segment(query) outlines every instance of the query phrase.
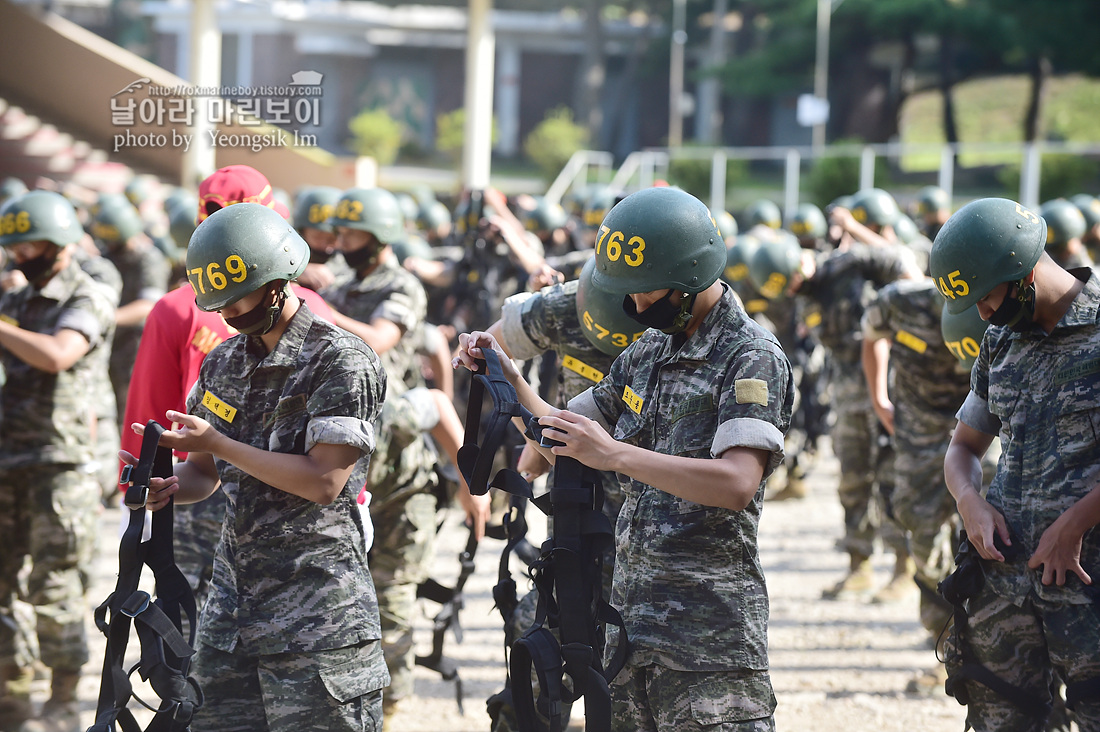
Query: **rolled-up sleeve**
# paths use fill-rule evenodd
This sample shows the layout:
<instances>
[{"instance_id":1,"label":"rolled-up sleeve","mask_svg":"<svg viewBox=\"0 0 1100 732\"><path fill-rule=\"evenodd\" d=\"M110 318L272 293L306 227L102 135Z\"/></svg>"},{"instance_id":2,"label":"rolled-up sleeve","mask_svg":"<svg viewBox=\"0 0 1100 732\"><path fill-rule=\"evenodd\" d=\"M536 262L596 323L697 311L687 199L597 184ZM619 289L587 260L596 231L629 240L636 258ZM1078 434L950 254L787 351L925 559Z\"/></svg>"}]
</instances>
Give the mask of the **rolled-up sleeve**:
<instances>
[{"instance_id":1,"label":"rolled-up sleeve","mask_svg":"<svg viewBox=\"0 0 1100 732\"><path fill-rule=\"evenodd\" d=\"M371 423L353 417L335 416L322 416L310 419L306 429L305 452L308 453L316 444L350 445L358 448L365 454L371 454L376 446L374 428Z\"/></svg>"},{"instance_id":2,"label":"rolled-up sleeve","mask_svg":"<svg viewBox=\"0 0 1100 732\"><path fill-rule=\"evenodd\" d=\"M994 435L999 434L1001 427L1001 420L989 411L988 403L973 391L971 391L956 414L956 418L962 423L985 434Z\"/></svg>"}]
</instances>

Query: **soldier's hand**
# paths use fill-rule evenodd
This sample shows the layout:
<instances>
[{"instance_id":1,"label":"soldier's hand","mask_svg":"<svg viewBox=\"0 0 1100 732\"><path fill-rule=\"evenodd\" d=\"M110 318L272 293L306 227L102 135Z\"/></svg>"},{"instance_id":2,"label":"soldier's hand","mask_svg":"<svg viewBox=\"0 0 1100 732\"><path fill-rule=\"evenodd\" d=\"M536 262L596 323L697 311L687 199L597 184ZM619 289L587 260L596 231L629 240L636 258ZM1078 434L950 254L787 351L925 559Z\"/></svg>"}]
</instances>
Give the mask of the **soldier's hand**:
<instances>
[{"instance_id":1,"label":"soldier's hand","mask_svg":"<svg viewBox=\"0 0 1100 732\"><path fill-rule=\"evenodd\" d=\"M178 477L174 476L166 478L154 477L150 479L149 490L145 506L149 511L155 511L167 506L170 498L179 490ZM138 464L138 459L126 450L119 450L117 454L119 458L124 464L133 466ZM142 424L142 433L145 428Z\"/></svg>"},{"instance_id":2,"label":"soldier's hand","mask_svg":"<svg viewBox=\"0 0 1100 732\"><path fill-rule=\"evenodd\" d=\"M491 517L491 496L487 493L476 497L470 493L463 480L463 484L455 495L466 515L467 524L473 527L476 540L480 541L485 536L485 527Z\"/></svg>"},{"instance_id":3,"label":"soldier's hand","mask_svg":"<svg viewBox=\"0 0 1100 732\"><path fill-rule=\"evenodd\" d=\"M1005 558L994 542L994 531L998 534L1005 546L1012 546L1010 534L1003 515L995 509L978 493L972 490L957 502L957 507L964 524L970 542L984 559L1004 562Z\"/></svg>"},{"instance_id":4,"label":"soldier's hand","mask_svg":"<svg viewBox=\"0 0 1100 732\"><path fill-rule=\"evenodd\" d=\"M1028 562L1028 568L1035 569L1042 567L1042 582L1046 585L1054 584L1061 586L1065 584L1070 573L1076 574L1085 584L1092 584L1091 578L1080 564L1083 533L1076 528L1071 516L1068 512L1063 514L1043 532L1036 550Z\"/></svg>"},{"instance_id":5,"label":"soldier's hand","mask_svg":"<svg viewBox=\"0 0 1100 732\"><path fill-rule=\"evenodd\" d=\"M561 432L543 434L566 444L550 448L553 454L574 458L586 466L598 470L609 470L614 468L609 459L617 443L598 423L584 416L565 410L561 410L553 414L541 417L538 422L544 426L556 428Z\"/></svg>"},{"instance_id":6,"label":"soldier's hand","mask_svg":"<svg viewBox=\"0 0 1100 732\"><path fill-rule=\"evenodd\" d=\"M160 444L170 449L186 452L198 452L213 453L215 444L223 436L204 419L172 410L167 410L166 415L168 420L178 426L172 430L165 430L160 439ZM137 435L144 435L144 425L133 423L132 428Z\"/></svg>"},{"instance_id":7,"label":"soldier's hand","mask_svg":"<svg viewBox=\"0 0 1100 732\"><path fill-rule=\"evenodd\" d=\"M476 373L477 367L476 360L483 358L483 349L490 349L496 352L506 378L511 382L520 375L518 370L493 336L487 332L473 331L474 332L459 334L459 346L452 361L452 367L458 369L461 365Z\"/></svg>"}]
</instances>

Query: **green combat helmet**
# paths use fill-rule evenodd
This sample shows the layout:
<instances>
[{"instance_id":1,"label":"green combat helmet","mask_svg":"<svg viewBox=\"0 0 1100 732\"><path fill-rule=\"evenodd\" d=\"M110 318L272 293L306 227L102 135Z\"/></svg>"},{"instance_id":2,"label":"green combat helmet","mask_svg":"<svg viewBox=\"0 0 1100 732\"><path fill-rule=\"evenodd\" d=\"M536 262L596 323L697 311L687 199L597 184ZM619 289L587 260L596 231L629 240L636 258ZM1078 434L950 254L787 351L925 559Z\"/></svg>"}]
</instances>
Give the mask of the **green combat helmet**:
<instances>
[{"instance_id":1,"label":"green combat helmet","mask_svg":"<svg viewBox=\"0 0 1100 732\"><path fill-rule=\"evenodd\" d=\"M402 192L395 195L404 218L407 221L415 221L419 211L419 203L410 193Z\"/></svg>"},{"instance_id":2,"label":"green combat helmet","mask_svg":"<svg viewBox=\"0 0 1100 732\"><path fill-rule=\"evenodd\" d=\"M897 236L898 240L905 244L912 244L918 240L922 236L915 222L905 214L899 214L893 225L894 232Z\"/></svg>"},{"instance_id":3,"label":"green combat helmet","mask_svg":"<svg viewBox=\"0 0 1100 732\"><path fill-rule=\"evenodd\" d=\"M339 226L366 231L372 234L382 243L388 245L405 238L404 219L399 202L393 194L381 188L353 188L344 192L337 203L333 214L329 221L332 226Z\"/></svg>"},{"instance_id":4,"label":"green combat helmet","mask_svg":"<svg viewBox=\"0 0 1100 732\"><path fill-rule=\"evenodd\" d=\"M1070 201L1077 206L1085 218L1088 230L1100 223L1100 199L1088 194L1082 193L1071 197ZM0 191L0 199L2 199L2 191Z\"/></svg>"},{"instance_id":5,"label":"green combat helmet","mask_svg":"<svg viewBox=\"0 0 1100 732\"><path fill-rule=\"evenodd\" d=\"M677 313L671 315L653 305L638 315L639 321L657 327L648 320L659 315L661 330L670 333L683 331L689 322L696 295L717 281L726 264L727 252L724 242L706 205L685 191L668 187L642 189L627 196L610 210L597 232L595 242L596 271L592 274L595 286L611 294L624 295L667 289L689 294L680 300ZM622 305L634 307L628 297ZM667 297L662 302L672 305Z\"/></svg>"},{"instance_id":6,"label":"green combat helmet","mask_svg":"<svg viewBox=\"0 0 1100 732\"><path fill-rule=\"evenodd\" d=\"M1000 284L1022 280L1034 267L1044 250L1047 237L1047 225L1043 218L1015 201L999 198L984 198L969 203L950 217L936 237L930 255L930 273L946 301L945 307L951 314L957 314L972 306Z\"/></svg>"},{"instance_id":7,"label":"green combat helmet","mask_svg":"<svg viewBox=\"0 0 1100 732\"><path fill-rule=\"evenodd\" d=\"M1080 238L1086 233L1088 226L1084 215L1078 207L1066 199L1059 198L1045 202L1040 209L1040 214L1047 224L1046 249L1051 250L1063 247L1072 239Z\"/></svg>"},{"instance_id":8,"label":"green combat helmet","mask_svg":"<svg viewBox=\"0 0 1100 732\"><path fill-rule=\"evenodd\" d=\"M137 175L128 182L124 189L124 194L131 204L135 207L139 207L152 196L154 186L150 177L143 175Z\"/></svg>"},{"instance_id":9,"label":"green combat helmet","mask_svg":"<svg viewBox=\"0 0 1100 732\"><path fill-rule=\"evenodd\" d=\"M391 245L394 254L400 265L404 263L405 259L411 256L421 259L429 260L434 259L435 254L431 246L423 238L416 234L412 234L400 241L396 241Z\"/></svg>"},{"instance_id":10,"label":"green combat helmet","mask_svg":"<svg viewBox=\"0 0 1100 732\"><path fill-rule=\"evenodd\" d=\"M786 235L762 241L750 259L748 269L750 282L767 300L774 300L784 296L793 275L801 269L802 248L793 236Z\"/></svg>"},{"instance_id":11,"label":"green combat helmet","mask_svg":"<svg viewBox=\"0 0 1100 732\"><path fill-rule=\"evenodd\" d=\"M584 333L589 342L603 353L609 356L616 357L629 345L641 337L646 328L634 319L629 317L623 309L623 296L605 292L593 283L592 276L596 268L596 261L593 256L587 260L582 269L579 277L576 298L576 312Z\"/></svg>"},{"instance_id":12,"label":"green combat helmet","mask_svg":"<svg viewBox=\"0 0 1100 732\"><path fill-rule=\"evenodd\" d=\"M583 225L591 230L596 230L615 204L616 194L609 186L597 186L590 189L582 204L581 217Z\"/></svg>"},{"instance_id":13,"label":"green combat helmet","mask_svg":"<svg viewBox=\"0 0 1100 732\"><path fill-rule=\"evenodd\" d=\"M823 212L815 205L811 203L803 203L798 206L793 214L788 228L797 238L811 238L816 239L824 237L827 233L828 226Z\"/></svg>"},{"instance_id":14,"label":"green combat helmet","mask_svg":"<svg viewBox=\"0 0 1100 732\"><path fill-rule=\"evenodd\" d=\"M172 240L181 251L186 249L189 241L197 226L197 219L196 212L198 205L198 197L192 197L188 199L181 199L168 211L169 229L169 234Z\"/></svg>"},{"instance_id":15,"label":"green combat helmet","mask_svg":"<svg viewBox=\"0 0 1100 732\"><path fill-rule=\"evenodd\" d=\"M727 250L727 261L722 276L723 280L732 285L738 285L746 280L749 276L749 263L760 242L756 237L748 234L741 234L736 237L732 244Z\"/></svg>"},{"instance_id":16,"label":"green combat helmet","mask_svg":"<svg viewBox=\"0 0 1100 732\"><path fill-rule=\"evenodd\" d=\"M451 223L451 214L446 205L440 201L436 200L421 205L418 212L417 219L417 224L419 228L425 231L433 231L446 224Z\"/></svg>"},{"instance_id":17,"label":"green combat helmet","mask_svg":"<svg viewBox=\"0 0 1100 732\"><path fill-rule=\"evenodd\" d=\"M937 186L926 186L919 190L916 197L917 207L917 213L922 216L928 215L943 210L949 209L951 204L950 197L944 189Z\"/></svg>"},{"instance_id":18,"label":"green combat helmet","mask_svg":"<svg viewBox=\"0 0 1100 732\"><path fill-rule=\"evenodd\" d=\"M869 188L856 193L850 210L854 219L863 225L892 226L897 219L900 212L897 204L893 196L884 190L877 188Z\"/></svg>"},{"instance_id":19,"label":"green combat helmet","mask_svg":"<svg viewBox=\"0 0 1100 732\"><path fill-rule=\"evenodd\" d=\"M11 198L27 192L28 188L20 179L13 177L8 177L0 181L0 204Z\"/></svg>"},{"instance_id":20,"label":"green combat helmet","mask_svg":"<svg viewBox=\"0 0 1100 732\"><path fill-rule=\"evenodd\" d=\"M109 248L116 248L143 231L143 223L137 210L126 195L106 194L101 197L94 208L91 229L91 235Z\"/></svg>"},{"instance_id":21,"label":"green combat helmet","mask_svg":"<svg viewBox=\"0 0 1100 732\"><path fill-rule=\"evenodd\" d=\"M334 229L329 219L333 216L337 204L341 197L342 193L340 189L330 186L312 186L301 191L295 202L293 217L293 227L300 232L307 228L312 228L331 233Z\"/></svg>"},{"instance_id":22,"label":"green combat helmet","mask_svg":"<svg viewBox=\"0 0 1100 732\"><path fill-rule=\"evenodd\" d=\"M744 218L747 224L746 229L758 225L763 225L775 229L781 228L782 222L782 216L778 205L767 199L760 199L750 204L744 211Z\"/></svg>"},{"instance_id":23,"label":"green combat helmet","mask_svg":"<svg viewBox=\"0 0 1100 732\"><path fill-rule=\"evenodd\" d=\"M978 355L981 342L984 334L988 326L988 322L982 319L976 307L969 307L958 313L950 313L946 307L941 311L941 330L945 344L949 350L966 370L971 370Z\"/></svg>"},{"instance_id":24,"label":"green combat helmet","mask_svg":"<svg viewBox=\"0 0 1100 732\"><path fill-rule=\"evenodd\" d=\"M84 232L73 206L63 195L50 191L34 190L9 198L0 209L0 247L12 246L24 242L49 241L61 248L77 242L83 237Z\"/></svg>"},{"instance_id":25,"label":"green combat helmet","mask_svg":"<svg viewBox=\"0 0 1100 732\"><path fill-rule=\"evenodd\" d=\"M217 210L197 226L187 248L186 265L188 278L196 294L196 305L208 313L224 308L271 282L292 280L301 275L309 261L309 248L305 241L279 213L263 205L254 203L240 203Z\"/></svg>"},{"instance_id":26,"label":"green combat helmet","mask_svg":"<svg viewBox=\"0 0 1100 732\"><path fill-rule=\"evenodd\" d=\"M738 227L735 217L727 211L718 211L714 218L718 226L719 231L725 240L738 235Z\"/></svg>"},{"instance_id":27,"label":"green combat helmet","mask_svg":"<svg viewBox=\"0 0 1100 732\"><path fill-rule=\"evenodd\" d=\"M537 197L535 208L528 213L524 222L526 230L533 232L544 231L551 231L565 226L568 220L568 216L561 205L549 201L544 197Z\"/></svg>"}]
</instances>

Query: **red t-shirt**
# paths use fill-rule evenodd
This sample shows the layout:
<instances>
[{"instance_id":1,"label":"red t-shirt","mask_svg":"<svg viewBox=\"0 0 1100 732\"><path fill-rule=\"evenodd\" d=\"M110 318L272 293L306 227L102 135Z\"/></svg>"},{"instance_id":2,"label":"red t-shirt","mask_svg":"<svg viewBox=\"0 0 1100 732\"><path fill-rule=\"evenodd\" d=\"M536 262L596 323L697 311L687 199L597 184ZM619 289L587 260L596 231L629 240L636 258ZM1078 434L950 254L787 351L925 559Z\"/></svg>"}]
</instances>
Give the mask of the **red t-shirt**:
<instances>
[{"instance_id":1,"label":"red t-shirt","mask_svg":"<svg viewBox=\"0 0 1100 732\"><path fill-rule=\"evenodd\" d=\"M129 425L154 419L167 429L171 427L165 415L168 410L186 411L185 400L198 375L205 356L216 346L236 333L227 326L219 313L202 311L195 304L195 292L190 286L185 285L167 293L154 306L146 320L134 366L128 392L121 441L122 448L135 456L140 453L142 438L133 432ZM324 320L333 322L333 310L316 292L292 283L292 292L307 304L312 312ZM185 459L186 453L176 452L179 459Z\"/></svg>"}]
</instances>

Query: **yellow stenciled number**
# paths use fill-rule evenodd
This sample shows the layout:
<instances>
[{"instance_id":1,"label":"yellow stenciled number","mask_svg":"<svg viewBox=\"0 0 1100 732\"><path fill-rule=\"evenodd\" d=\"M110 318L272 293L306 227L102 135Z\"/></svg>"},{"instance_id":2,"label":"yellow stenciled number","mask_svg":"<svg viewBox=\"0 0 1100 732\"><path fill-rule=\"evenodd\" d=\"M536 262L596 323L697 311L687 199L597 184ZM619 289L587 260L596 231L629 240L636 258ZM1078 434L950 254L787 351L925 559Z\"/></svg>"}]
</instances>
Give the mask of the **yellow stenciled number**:
<instances>
[{"instance_id":1,"label":"yellow stenciled number","mask_svg":"<svg viewBox=\"0 0 1100 732\"><path fill-rule=\"evenodd\" d=\"M203 267L196 267L198 268L189 269L187 273L188 277L192 284L193 288L197 289L200 294L205 294L205 288L203 284Z\"/></svg>"},{"instance_id":2,"label":"yellow stenciled number","mask_svg":"<svg viewBox=\"0 0 1100 732\"><path fill-rule=\"evenodd\" d=\"M0 221L0 233L4 234L19 233L25 233L31 228L31 224L28 212L23 211L6 214Z\"/></svg>"},{"instance_id":3,"label":"yellow stenciled number","mask_svg":"<svg viewBox=\"0 0 1100 732\"><path fill-rule=\"evenodd\" d=\"M227 285L227 280L225 275L220 270L220 266L217 262L213 262L207 265L206 270L207 279L212 287L216 290L223 290Z\"/></svg>"},{"instance_id":4,"label":"yellow stenciled number","mask_svg":"<svg viewBox=\"0 0 1100 732\"><path fill-rule=\"evenodd\" d=\"M336 214L338 218L353 221L361 221L362 205L361 201L347 200L340 200L336 210Z\"/></svg>"},{"instance_id":5,"label":"yellow stenciled number","mask_svg":"<svg viewBox=\"0 0 1100 732\"><path fill-rule=\"evenodd\" d=\"M600 225L595 249L596 255L600 255L604 239L610 231L608 227L604 225Z\"/></svg>"},{"instance_id":6,"label":"yellow stenciled number","mask_svg":"<svg viewBox=\"0 0 1100 732\"><path fill-rule=\"evenodd\" d=\"M1039 223L1040 217L1032 211L1026 209L1017 203L1015 207L1016 212L1032 223Z\"/></svg>"},{"instance_id":7,"label":"yellow stenciled number","mask_svg":"<svg viewBox=\"0 0 1100 732\"><path fill-rule=\"evenodd\" d=\"M640 236L632 236L626 245L630 250L623 258L625 263L632 267L640 266L644 260L643 252L645 248L645 242Z\"/></svg>"},{"instance_id":8,"label":"yellow stenciled number","mask_svg":"<svg viewBox=\"0 0 1100 732\"><path fill-rule=\"evenodd\" d=\"M622 243L625 235L620 231L611 232L611 234L607 241L606 255L609 261L618 261L622 253Z\"/></svg>"},{"instance_id":9,"label":"yellow stenciled number","mask_svg":"<svg viewBox=\"0 0 1100 732\"><path fill-rule=\"evenodd\" d=\"M247 277L247 267L242 258L238 255L232 255L225 261L225 267L234 282L243 282Z\"/></svg>"},{"instance_id":10,"label":"yellow stenciled number","mask_svg":"<svg viewBox=\"0 0 1100 732\"><path fill-rule=\"evenodd\" d=\"M966 297L970 292L969 285L960 275L960 270L956 270L948 274L948 283L941 276L937 282L938 288L945 297L953 300L959 297Z\"/></svg>"},{"instance_id":11,"label":"yellow stenciled number","mask_svg":"<svg viewBox=\"0 0 1100 732\"><path fill-rule=\"evenodd\" d=\"M333 206L322 204L311 204L309 211L309 221L312 223L323 223L333 214Z\"/></svg>"}]
</instances>

